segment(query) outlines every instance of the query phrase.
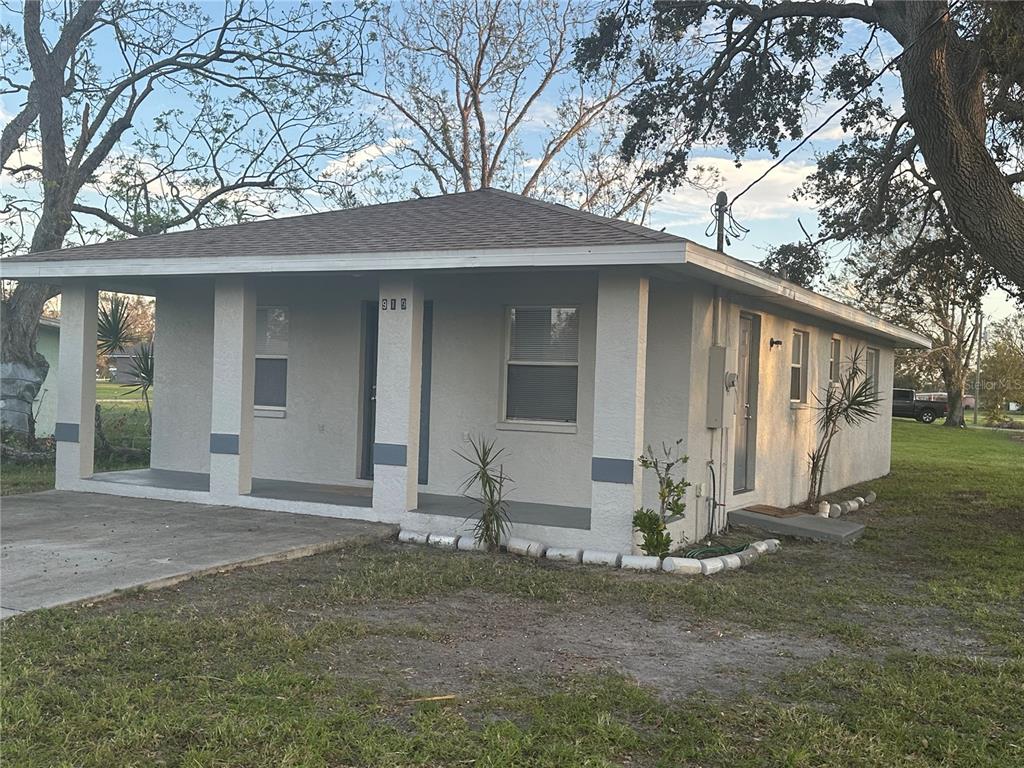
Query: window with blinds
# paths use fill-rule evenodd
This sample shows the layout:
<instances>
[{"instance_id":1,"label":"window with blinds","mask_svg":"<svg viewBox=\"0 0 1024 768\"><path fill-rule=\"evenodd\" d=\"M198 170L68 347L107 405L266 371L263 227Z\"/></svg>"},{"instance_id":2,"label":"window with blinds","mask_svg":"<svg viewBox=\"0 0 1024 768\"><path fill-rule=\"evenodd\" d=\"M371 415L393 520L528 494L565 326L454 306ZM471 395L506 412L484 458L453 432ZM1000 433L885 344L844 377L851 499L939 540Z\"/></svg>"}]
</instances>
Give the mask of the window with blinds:
<instances>
[{"instance_id":1,"label":"window with blinds","mask_svg":"<svg viewBox=\"0 0 1024 768\"><path fill-rule=\"evenodd\" d=\"M255 389L254 403L256 407L271 408L285 408L287 401L287 387L289 316L288 307L258 307L256 313L255 364Z\"/></svg>"},{"instance_id":2,"label":"window with blinds","mask_svg":"<svg viewBox=\"0 0 1024 768\"><path fill-rule=\"evenodd\" d=\"M544 306L537 307L522 306L509 308L506 368L505 419L575 423L577 411L579 325L577 308Z\"/></svg>"}]
</instances>

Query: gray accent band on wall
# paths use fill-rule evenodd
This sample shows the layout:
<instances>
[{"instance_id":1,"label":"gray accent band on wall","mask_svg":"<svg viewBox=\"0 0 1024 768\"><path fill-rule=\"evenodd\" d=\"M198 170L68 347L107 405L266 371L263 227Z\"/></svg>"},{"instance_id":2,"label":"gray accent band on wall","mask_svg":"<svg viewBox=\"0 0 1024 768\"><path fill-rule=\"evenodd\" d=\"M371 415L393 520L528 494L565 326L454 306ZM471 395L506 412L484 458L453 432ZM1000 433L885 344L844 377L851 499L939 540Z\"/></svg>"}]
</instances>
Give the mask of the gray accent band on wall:
<instances>
[{"instance_id":1,"label":"gray accent band on wall","mask_svg":"<svg viewBox=\"0 0 1024 768\"><path fill-rule=\"evenodd\" d=\"M79 443L79 424L75 423L70 423L56 422L54 429L54 439L60 442Z\"/></svg>"},{"instance_id":2,"label":"gray accent band on wall","mask_svg":"<svg viewBox=\"0 0 1024 768\"><path fill-rule=\"evenodd\" d=\"M239 435L235 434L221 433L211 433L210 438L210 452L214 454L239 455Z\"/></svg>"},{"instance_id":3,"label":"gray accent band on wall","mask_svg":"<svg viewBox=\"0 0 1024 768\"><path fill-rule=\"evenodd\" d=\"M626 484L632 484L634 475L634 461L626 459L620 459L592 457L592 481Z\"/></svg>"},{"instance_id":4,"label":"gray accent band on wall","mask_svg":"<svg viewBox=\"0 0 1024 768\"><path fill-rule=\"evenodd\" d=\"M374 443L373 452L373 461L376 465L399 466L407 466L407 446L403 444Z\"/></svg>"}]
</instances>

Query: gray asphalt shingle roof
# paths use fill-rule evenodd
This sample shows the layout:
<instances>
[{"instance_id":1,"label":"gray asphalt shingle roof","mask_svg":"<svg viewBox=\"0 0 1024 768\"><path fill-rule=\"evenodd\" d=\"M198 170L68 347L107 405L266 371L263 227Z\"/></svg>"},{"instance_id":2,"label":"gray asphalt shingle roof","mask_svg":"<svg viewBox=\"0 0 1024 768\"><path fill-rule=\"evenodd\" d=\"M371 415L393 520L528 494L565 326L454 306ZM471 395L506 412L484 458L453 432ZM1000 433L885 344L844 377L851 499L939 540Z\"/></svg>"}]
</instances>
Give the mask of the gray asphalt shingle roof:
<instances>
[{"instance_id":1,"label":"gray asphalt shingle roof","mask_svg":"<svg viewBox=\"0 0 1024 768\"><path fill-rule=\"evenodd\" d=\"M615 220L507 192L488 188L475 191L213 228L168 233L14 257L8 261L48 260L58 256L63 259L144 259L249 256L298 256L352 253L619 245L683 242L682 238L627 222Z\"/></svg>"}]
</instances>

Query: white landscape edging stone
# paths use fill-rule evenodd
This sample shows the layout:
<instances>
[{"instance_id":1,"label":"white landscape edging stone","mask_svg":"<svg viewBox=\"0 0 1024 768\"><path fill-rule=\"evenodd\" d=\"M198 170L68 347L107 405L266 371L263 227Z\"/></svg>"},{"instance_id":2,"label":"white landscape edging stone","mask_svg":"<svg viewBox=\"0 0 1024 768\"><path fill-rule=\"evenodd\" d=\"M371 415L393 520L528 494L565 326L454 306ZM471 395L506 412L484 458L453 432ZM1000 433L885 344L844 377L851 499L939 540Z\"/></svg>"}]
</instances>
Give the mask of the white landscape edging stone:
<instances>
[{"instance_id":1,"label":"white landscape edging stone","mask_svg":"<svg viewBox=\"0 0 1024 768\"><path fill-rule=\"evenodd\" d=\"M618 553L596 550L584 550L581 561L585 564L602 565L614 567L619 567L621 561L622 555Z\"/></svg>"},{"instance_id":2,"label":"white landscape edging stone","mask_svg":"<svg viewBox=\"0 0 1024 768\"><path fill-rule=\"evenodd\" d=\"M549 547L545 554L546 559L563 562L578 563L582 563L583 551L584 550L577 548Z\"/></svg>"},{"instance_id":3,"label":"white landscape edging stone","mask_svg":"<svg viewBox=\"0 0 1024 768\"><path fill-rule=\"evenodd\" d=\"M458 538L457 549L460 551L486 551L486 546L482 544L478 544L472 535L463 535Z\"/></svg>"},{"instance_id":4,"label":"white landscape edging stone","mask_svg":"<svg viewBox=\"0 0 1024 768\"><path fill-rule=\"evenodd\" d=\"M399 533L398 540L403 543L420 544L424 544L428 543L429 533L406 529L402 529Z\"/></svg>"},{"instance_id":5,"label":"white landscape edging stone","mask_svg":"<svg viewBox=\"0 0 1024 768\"><path fill-rule=\"evenodd\" d=\"M722 557L713 557L709 558L701 559L701 573L704 575L711 575L722 571L726 568L721 558Z\"/></svg>"},{"instance_id":6,"label":"white landscape edging stone","mask_svg":"<svg viewBox=\"0 0 1024 768\"><path fill-rule=\"evenodd\" d=\"M739 569L743 564L742 560L735 554L727 554L720 557L726 569L733 570Z\"/></svg>"},{"instance_id":7,"label":"white landscape edging stone","mask_svg":"<svg viewBox=\"0 0 1024 768\"><path fill-rule=\"evenodd\" d=\"M621 559L621 567L628 570L647 571L656 571L661 570L662 564L661 558L656 556L638 555L623 555Z\"/></svg>"},{"instance_id":8,"label":"white landscape edging stone","mask_svg":"<svg viewBox=\"0 0 1024 768\"><path fill-rule=\"evenodd\" d=\"M681 575L698 575L702 573L701 560L693 558L677 557L665 557L661 564L664 571Z\"/></svg>"},{"instance_id":9,"label":"white landscape edging stone","mask_svg":"<svg viewBox=\"0 0 1024 768\"><path fill-rule=\"evenodd\" d=\"M702 559L672 556L663 559L655 556L622 554L616 552L566 547L547 547L543 542L511 536L505 544L507 551L517 555L570 563L579 563L646 572L662 571L682 576L697 575L707 575L737 569L751 564L763 555L778 551L782 544L777 538L755 541L740 552ZM470 534L455 535L425 532L407 529L401 529L397 538L401 543L422 544L455 551L470 551L487 552L486 547L476 542Z\"/></svg>"},{"instance_id":10,"label":"white landscape edging stone","mask_svg":"<svg viewBox=\"0 0 1024 768\"><path fill-rule=\"evenodd\" d=\"M432 546L447 549L456 549L460 536L432 533L428 537L427 543Z\"/></svg>"},{"instance_id":11,"label":"white landscape edging stone","mask_svg":"<svg viewBox=\"0 0 1024 768\"><path fill-rule=\"evenodd\" d=\"M862 496L858 496L851 499L830 504L828 517L835 518L841 517L844 514L857 511L873 503L877 499L877 495L874 491L870 491ZM822 506L826 503L822 501Z\"/></svg>"},{"instance_id":12,"label":"white landscape edging stone","mask_svg":"<svg viewBox=\"0 0 1024 768\"><path fill-rule=\"evenodd\" d=\"M760 555L759 551L749 546L748 548L734 554L740 559L742 567L752 564Z\"/></svg>"},{"instance_id":13,"label":"white landscape edging stone","mask_svg":"<svg viewBox=\"0 0 1024 768\"><path fill-rule=\"evenodd\" d=\"M538 558L543 557L547 548L541 542L520 538L513 537L508 540L506 547L509 552L522 556L526 556Z\"/></svg>"}]
</instances>

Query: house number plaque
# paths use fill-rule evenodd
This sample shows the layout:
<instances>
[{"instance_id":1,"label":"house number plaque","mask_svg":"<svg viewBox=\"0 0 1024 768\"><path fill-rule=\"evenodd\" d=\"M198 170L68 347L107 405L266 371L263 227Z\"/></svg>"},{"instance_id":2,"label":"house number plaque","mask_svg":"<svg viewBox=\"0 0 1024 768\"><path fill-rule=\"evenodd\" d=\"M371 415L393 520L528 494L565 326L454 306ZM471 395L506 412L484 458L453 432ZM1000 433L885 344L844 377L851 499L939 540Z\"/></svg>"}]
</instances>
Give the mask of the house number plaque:
<instances>
[{"instance_id":1,"label":"house number plaque","mask_svg":"<svg viewBox=\"0 0 1024 768\"><path fill-rule=\"evenodd\" d=\"M400 298L393 298L389 299L385 298L381 299L381 311L393 311L398 310L403 311L407 310L407 298L404 297Z\"/></svg>"}]
</instances>

